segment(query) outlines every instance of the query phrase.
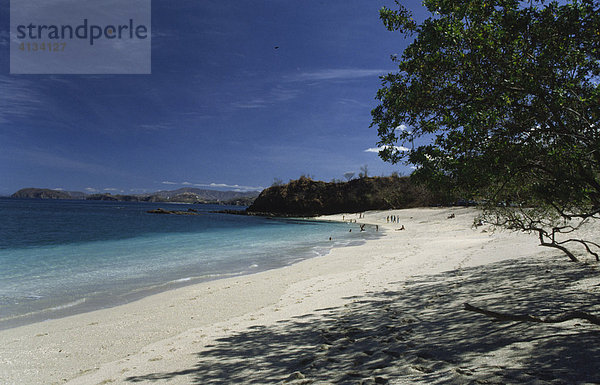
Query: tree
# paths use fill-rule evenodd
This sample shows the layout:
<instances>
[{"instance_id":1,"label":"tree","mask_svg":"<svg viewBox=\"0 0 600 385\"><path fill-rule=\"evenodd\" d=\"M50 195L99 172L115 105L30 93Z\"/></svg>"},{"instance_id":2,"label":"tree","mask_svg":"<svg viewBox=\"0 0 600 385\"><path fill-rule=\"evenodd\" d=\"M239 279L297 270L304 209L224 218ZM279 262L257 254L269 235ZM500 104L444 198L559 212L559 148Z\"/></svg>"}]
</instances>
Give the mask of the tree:
<instances>
[{"instance_id":1,"label":"tree","mask_svg":"<svg viewBox=\"0 0 600 385\"><path fill-rule=\"evenodd\" d=\"M355 173L353 172L347 172L343 174L347 181L353 180L352 179L355 175Z\"/></svg>"},{"instance_id":2,"label":"tree","mask_svg":"<svg viewBox=\"0 0 600 385\"><path fill-rule=\"evenodd\" d=\"M424 0L424 4L433 15L419 24L413 19L410 12L397 1L398 10L383 8L379 15L389 31L398 31L414 39L399 57L392 57L400 71L382 77L382 87L376 95L380 103L372 112L372 126L378 126L382 159L393 163L404 161L418 167L412 176L434 188L452 190L464 197L485 203L484 218L493 224L518 230L538 233L541 244L563 250L573 261L578 259L566 246L578 245L599 258L592 250L600 246L588 240L563 238L600 215L600 1L573 0L565 4L544 1L488 0L478 2L463 0ZM398 151L398 144L417 143L410 151Z\"/></svg>"},{"instance_id":3,"label":"tree","mask_svg":"<svg viewBox=\"0 0 600 385\"><path fill-rule=\"evenodd\" d=\"M368 176L368 166L366 163L365 165L360 167L360 171L361 170L359 174L359 178L367 178Z\"/></svg>"}]
</instances>

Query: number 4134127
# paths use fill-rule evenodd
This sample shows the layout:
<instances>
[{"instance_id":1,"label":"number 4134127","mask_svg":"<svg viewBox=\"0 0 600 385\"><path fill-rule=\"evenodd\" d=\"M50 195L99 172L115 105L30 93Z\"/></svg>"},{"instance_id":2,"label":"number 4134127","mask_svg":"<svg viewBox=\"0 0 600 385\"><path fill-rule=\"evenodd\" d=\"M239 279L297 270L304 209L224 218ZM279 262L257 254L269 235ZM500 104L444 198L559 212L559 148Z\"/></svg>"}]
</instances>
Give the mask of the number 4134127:
<instances>
[{"instance_id":1,"label":"number 4134127","mask_svg":"<svg viewBox=\"0 0 600 385\"><path fill-rule=\"evenodd\" d=\"M43 42L41 43L33 42L33 43L30 42L26 43L21 43L19 46L19 50L24 51L29 51L34 52L38 51L59 52L63 52L67 44L63 42L61 43L55 42L57 43L52 43L48 42L48 43Z\"/></svg>"}]
</instances>

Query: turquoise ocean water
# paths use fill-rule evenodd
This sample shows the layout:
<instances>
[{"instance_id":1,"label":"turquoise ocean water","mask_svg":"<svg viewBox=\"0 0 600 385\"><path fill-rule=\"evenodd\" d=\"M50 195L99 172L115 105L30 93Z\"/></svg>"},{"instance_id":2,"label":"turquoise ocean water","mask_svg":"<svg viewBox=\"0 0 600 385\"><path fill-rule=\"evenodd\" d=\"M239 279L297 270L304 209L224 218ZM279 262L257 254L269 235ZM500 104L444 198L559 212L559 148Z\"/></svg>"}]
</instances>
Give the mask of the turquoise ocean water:
<instances>
[{"instance_id":1,"label":"turquoise ocean water","mask_svg":"<svg viewBox=\"0 0 600 385\"><path fill-rule=\"evenodd\" d=\"M211 211L232 207L205 205L182 205L158 203L147 203L0 199L0 329L122 304L161 291L203 281L256 272L288 265L303 259L325 254L332 248L357 243L375 235L372 230L360 234L357 225L288 219L275 219L211 213ZM158 207L173 210L197 209L202 215L196 216L156 215L145 212Z\"/></svg>"}]
</instances>

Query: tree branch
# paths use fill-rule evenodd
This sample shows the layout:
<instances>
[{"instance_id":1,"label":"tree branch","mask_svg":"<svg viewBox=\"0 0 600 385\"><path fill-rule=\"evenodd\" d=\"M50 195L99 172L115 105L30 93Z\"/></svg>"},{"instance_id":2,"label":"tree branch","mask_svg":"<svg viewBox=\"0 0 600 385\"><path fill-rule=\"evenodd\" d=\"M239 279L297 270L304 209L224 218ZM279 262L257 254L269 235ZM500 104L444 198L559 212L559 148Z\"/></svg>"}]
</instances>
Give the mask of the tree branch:
<instances>
[{"instance_id":1,"label":"tree branch","mask_svg":"<svg viewBox=\"0 0 600 385\"><path fill-rule=\"evenodd\" d=\"M565 253L572 262L578 262L580 261L576 258L572 252L571 252L565 247L556 243L552 236L551 238L552 242L547 242L544 240L544 236L548 237L548 235L544 230L540 229L534 229L539 232L538 233L541 247L542 246L549 247L558 249Z\"/></svg>"},{"instance_id":2,"label":"tree branch","mask_svg":"<svg viewBox=\"0 0 600 385\"><path fill-rule=\"evenodd\" d=\"M593 255L596 259L596 261L600 261L600 257L597 252L592 251L589 245L592 245L600 249L600 245L596 244L595 242L582 240L580 239L570 239L556 243L560 245L568 243L569 242L577 242L582 244L586 249L589 254Z\"/></svg>"},{"instance_id":3,"label":"tree branch","mask_svg":"<svg viewBox=\"0 0 600 385\"><path fill-rule=\"evenodd\" d=\"M464 310L471 311L504 321L532 322L541 323L560 323L575 319L584 319L595 325L600 325L600 317L596 316L592 314L580 311L572 311L563 313L555 316L543 317L539 317L526 314L522 315L509 314L496 312L476 307L466 303L464 305Z\"/></svg>"}]
</instances>

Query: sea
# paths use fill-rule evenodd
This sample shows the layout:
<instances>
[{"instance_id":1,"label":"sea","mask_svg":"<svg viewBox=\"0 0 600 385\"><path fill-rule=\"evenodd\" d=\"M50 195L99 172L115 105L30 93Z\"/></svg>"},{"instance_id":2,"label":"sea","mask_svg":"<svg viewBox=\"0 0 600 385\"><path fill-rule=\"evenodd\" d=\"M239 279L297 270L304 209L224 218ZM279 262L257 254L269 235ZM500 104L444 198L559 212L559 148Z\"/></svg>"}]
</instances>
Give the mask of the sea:
<instances>
[{"instance_id":1,"label":"sea","mask_svg":"<svg viewBox=\"0 0 600 385\"><path fill-rule=\"evenodd\" d=\"M215 211L227 209L238 210L244 207L211 205L69 200L28 200L0 198L0 329L4 329L124 304L158 292L210 280L255 273L289 265L305 259L327 254L334 247L343 247L361 243L379 235L373 229L361 232L356 224L299 219L270 218L216 213ZM146 213L157 208L182 211L196 210L198 215L171 215Z\"/></svg>"}]
</instances>

